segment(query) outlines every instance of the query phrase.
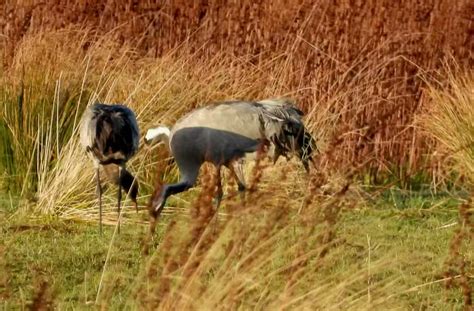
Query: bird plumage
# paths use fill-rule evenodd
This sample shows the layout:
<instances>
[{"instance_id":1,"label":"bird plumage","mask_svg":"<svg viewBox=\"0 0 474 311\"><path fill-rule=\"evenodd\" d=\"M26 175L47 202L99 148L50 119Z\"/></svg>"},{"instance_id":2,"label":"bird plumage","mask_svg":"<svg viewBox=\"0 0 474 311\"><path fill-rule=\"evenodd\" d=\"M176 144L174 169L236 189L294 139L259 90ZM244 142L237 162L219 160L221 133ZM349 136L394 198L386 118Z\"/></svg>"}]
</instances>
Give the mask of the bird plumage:
<instances>
[{"instance_id":1,"label":"bird plumage","mask_svg":"<svg viewBox=\"0 0 474 311\"><path fill-rule=\"evenodd\" d=\"M280 155L282 155L288 158L290 153L296 153L302 162L305 169L309 172L309 166L308 161L310 160L315 148L317 147L314 139L311 135L305 128L302 118L305 114L293 105L289 100L273 100L264 100L257 102L262 105L262 111L266 111L269 112L269 118L279 118L283 121L280 123L281 127L268 139L275 145L274 158L275 163Z\"/></svg>"},{"instance_id":2,"label":"bird plumage","mask_svg":"<svg viewBox=\"0 0 474 311\"><path fill-rule=\"evenodd\" d=\"M244 150L246 149L255 150L260 142L266 140L274 144L278 151L284 154L295 151L298 142L305 142L303 138L306 132L306 137L311 136L305 130L302 118L304 113L286 101L278 101L265 100L257 102L236 101L220 103L198 109L178 120L171 130L170 140L170 144L173 144L173 136L179 131L186 128L204 128L222 132L226 139L232 139L231 135L225 135L225 133L233 133L237 134L242 138L247 138L253 141L248 141L249 146L244 146L238 145L235 149L241 149L246 152L253 152ZM230 140L222 147L220 141L201 141L209 145L205 146L215 154L216 149L226 148L237 142ZM305 146L297 146L302 148L308 147L306 142ZM199 138L203 139L202 134Z\"/></svg>"},{"instance_id":3,"label":"bird plumage","mask_svg":"<svg viewBox=\"0 0 474 311\"><path fill-rule=\"evenodd\" d=\"M133 111L127 107L122 105L107 105L97 103L88 107L82 118L81 138L81 142L85 149L90 152L94 159L102 165L112 164L111 163L119 165L125 162L129 159L137 152L139 144L139 131L135 115Z\"/></svg>"},{"instance_id":4,"label":"bird plumage","mask_svg":"<svg viewBox=\"0 0 474 311\"><path fill-rule=\"evenodd\" d=\"M284 155L295 152L300 156L306 169L314 141L305 129L302 119L303 113L287 100L265 100L256 102L248 101L236 101L224 102L197 109L184 116L172 127L169 137L169 148L179 168L181 176L179 184L164 185L161 190L153 195L149 205L152 216L156 218L161 211L168 196L184 191L193 186L196 181L200 166L206 161L212 163L217 167L218 181L218 189L220 184L220 167L225 166L229 168L234 176L238 179L239 189L243 190L245 186L242 173L238 169L245 154L255 152L263 145L273 145L275 149L275 156ZM157 137L150 133L150 138Z\"/></svg>"},{"instance_id":5,"label":"bird plumage","mask_svg":"<svg viewBox=\"0 0 474 311\"><path fill-rule=\"evenodd\" d=\"M101 229L102 209L101 201L102 189L100 183L99 166L103 166L106 174L113 182L119 186L118 199L118 210L120 213L121 190L122 186L128 194L137 209L137 203L138 185L133 176L125 168L126 162L137 152L139 144L139 130L135 115L133 111L127 107L122 105L108 105L97 103L88 107L84 113L81 120L80 140L82 145L95 164L97 185L97 193L99 198L100 218L100 227Z\"/></svg>"},{"instance_id":6,"label":"bird plumage","mask_svg":"<svg viewBox=\"0 0 474 311\"><path fill-rule=\"evenodd\" d=\"M308 171L308 163L316 145L315 141L305 128L302 118L304 114L288 100L274 100L268 99L255 102L235 101L220 103L198 109L178 120L171 132L165 127L160 127L147 131L147 141L155 140L160 141L166 138L172 142L172 135L182 128L203 127L221 131L228 141L231 135L225 135L226 132L235 133L255 140L248 149L255 149L262 138L272 142L274 149L274 162L281 156L289 157L288 153L296 153L302 161ZM216 150L212 144L221 144L211 140L209 149ZM231 140L226 142L226 146L236 143Z\"/></svg>"},{"instance_id":7,"label":"bird plumage","mask_svg":"<svg viewBox=\"0 0 474 311\"><path fill-rule=\"evenodd\" d=\"M145 142L150 143L148 144L161 143L165 143L167 148L169 149L169 137L171 132L169 128L164 126L160 126L158 127L149 129L146 134L145 137Z\"/></svg>"}]
</instances>

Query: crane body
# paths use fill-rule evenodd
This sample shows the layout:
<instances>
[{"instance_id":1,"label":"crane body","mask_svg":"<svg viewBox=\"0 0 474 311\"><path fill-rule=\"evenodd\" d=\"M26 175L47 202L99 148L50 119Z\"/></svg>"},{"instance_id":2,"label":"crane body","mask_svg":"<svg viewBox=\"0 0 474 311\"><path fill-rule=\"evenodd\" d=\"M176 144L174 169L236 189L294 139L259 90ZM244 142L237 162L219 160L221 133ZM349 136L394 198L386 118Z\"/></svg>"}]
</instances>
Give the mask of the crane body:
<instances>
[{"instance_id":1,"label":"crane body","mask_svg":"<svg viewBox=\"0 0 474 311\"><path fill-rule=\"evenodd\" d=\"M233 177L237 180L239 191L245 191L245 182L242 170L242 160L247 153L253 153L263 146L274 146L274 162L281 155L287 156L288 153L297 153L308 171L308 161L315 146L314 140L304 127L301 111L285 100L266 100L257 102L245 101L229 101L197 109L184 116L169 131L165 126L149 130L145 139L154 143L162 141L168 144L169 149L177 164L180 172L180 182L173 184L165 184L160 189L156 189L150 201L150 215L155 219L159 216L167 198L171 195L182 192L194 186L198 176L200 166L205 162L213 163L216 167L217 181L217 206L222 198L222 190L220 172L222 166L229 168Z\"/></svg>"}]
</instances>

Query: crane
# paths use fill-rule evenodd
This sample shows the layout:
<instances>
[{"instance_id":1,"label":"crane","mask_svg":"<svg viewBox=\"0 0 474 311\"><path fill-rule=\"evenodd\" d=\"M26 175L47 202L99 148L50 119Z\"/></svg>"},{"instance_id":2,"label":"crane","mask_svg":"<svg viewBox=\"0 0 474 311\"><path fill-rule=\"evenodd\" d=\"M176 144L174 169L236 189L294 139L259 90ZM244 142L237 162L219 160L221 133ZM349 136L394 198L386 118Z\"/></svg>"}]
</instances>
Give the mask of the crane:
<instances>
[{"instance_id":1,"label":"crane","mask_svg":"<svg viewBox=\"0 0 474 311\"><path fill-rule=\"evenodd\" d=\"M259 101L229 101L216 104L194 110L184 116L170 129L163 126L151 129L146 134L145 141L149 143L165 143L174 157L180 172L180 182L173 184L164 184L160 190L156 189L150 200L149 207L152 218L156 220L164 207L166 200L169 196L185 191L194 186L197 179L200 167L205 161L213 163L216 167L217 193L216 198L218 207L223 194L220 173L222 166L226 166L237 181L239 191L245 191L245 182L242 170L242 160L245 154L255 152L263 145L274 147L274 162L281 156L288 156L288 153L296 153L301 160L305 169L309 170L308 162L315 147L314 139L305 129L302 119L303 113L287 100L278 100L270 99Z\"/></svg>"},{"instance_id":2,"label":"crane","mask_svg":"<svg viewBox=\"0 0 474 311\"><path fill-rule=\"evenodd\" d=\"M122 188L128 193L137 211L138 209L137 201L138 187L138 183L130 172L125 167L128 160L136 154L139 144L139 129L134 111L124 105L116 104L111 105L96 103L86 109L81 119L80 140L83 147L94 163L96 184L96 192L98 197L99 211L99 229L102 234L102 188L100 180L100 167L103 166L105 173L112 176L112 181L119 186L117 198L117 210L120 218ZM120 231L120 222L118 228Z\"/></svg>"}]
</instances>

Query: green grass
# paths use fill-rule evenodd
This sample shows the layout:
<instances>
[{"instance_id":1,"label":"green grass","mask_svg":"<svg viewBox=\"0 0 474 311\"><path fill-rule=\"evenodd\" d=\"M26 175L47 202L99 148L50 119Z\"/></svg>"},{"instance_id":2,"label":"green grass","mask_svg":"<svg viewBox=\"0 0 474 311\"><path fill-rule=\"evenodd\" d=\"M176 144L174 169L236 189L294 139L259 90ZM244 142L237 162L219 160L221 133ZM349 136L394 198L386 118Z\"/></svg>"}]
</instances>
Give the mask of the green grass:
<instances>
[{"instance_id":1,"label":"green grass","mask_svg":"<svg viewBox=\"0 0 474 311\"><path fill-rule=\"evenodd\" d=\"M1 274L6 275L6 282L0 285L0 305L6 310L11 308L24 307L30 303L39 284L43 280L47 281L56 306L61 309L68 309L84 307L94 302L114 227L105 225L103 236L99 235L97 224L48 219L30 219L13 217L12 219L3 219L0 225L1 229L0 248L4 254L0 266ZM112 283L114 305L122 305L130 295L130 286L133 282L142 265L141 249L139 241L144 236L145 228L131 225L124 225L120 234L114 241L111 251L112 255L108 264L104 279L109 291Z\"/></svg>"},{"instance_id":2,"label":"green grass","mask_svg":"<svg viewBox=\"0 0 474 311\"><path fill-rule=\"evenodd\" d=\"M462 294L456 289L445 290L442 282L435 282L442 278L443 264L449 255L449 244L456 226L457 212L453 200L446 198L431 199L419 197L411 207L409 203L402 208L398 208L388 201L377 201L372 205L345 211L338 223L337 237L341 244L343 255L334 262L322 268L321 273L331 276L357 265L362 270L367 269L367 287L359 290L376 291L381 284L393 282L388 288L394 288L394 292L386 291L385 295L389 296L405 309L426 309L431 310L460 309L462 305ZM98 235L98 224L66 221L57 219L31 219L24 215L14 215L9 211L0 214L0 250L3 254L0 260L0 304L3 310L28 306L42 279L48 282L48 292L54 300L54 305L59 309L83 309L91 307L96 298L97 290L113 233L114 227L107 225L103 236ZM146 261L140 252L142 239L145 234L146 226L128 223L122 226L122 231L113 241L101 294L109 298L109 308L113 309L126 307L137 308L133 299L140 273L144 271ZM162 230L173 216L166 216L159 228L157 236L163 235ZM2 199L2 210L10 205L9 199ZM372 268L370 262L383 262L382 267Z\"/></svg>"}]
</instances>

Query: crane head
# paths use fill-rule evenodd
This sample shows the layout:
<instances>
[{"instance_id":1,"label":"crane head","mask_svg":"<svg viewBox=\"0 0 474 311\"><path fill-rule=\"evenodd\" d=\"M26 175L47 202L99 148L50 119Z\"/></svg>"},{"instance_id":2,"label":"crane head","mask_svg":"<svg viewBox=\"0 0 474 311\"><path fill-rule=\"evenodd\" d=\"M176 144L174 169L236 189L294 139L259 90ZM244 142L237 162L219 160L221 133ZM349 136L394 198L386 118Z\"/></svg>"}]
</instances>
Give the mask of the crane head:
<instances>
[{"instance_id":1,"label":"crane head","mask_svg":"<svg viewBox=\"0 0 474 311\"><path fill-rule=\"evenodd\" d=\"M159 127L149 129L146 134L144 140L146 144L151 145L155 145L161 143L167 143L169 139L170 133L170 129L167 127L163 126L159 126Z\"/></svg>"}]
</instances>

